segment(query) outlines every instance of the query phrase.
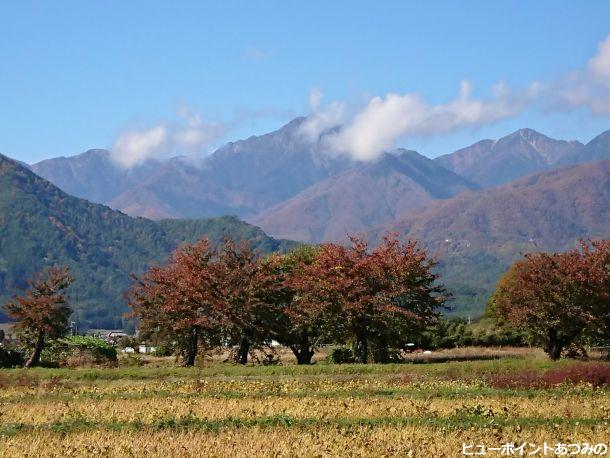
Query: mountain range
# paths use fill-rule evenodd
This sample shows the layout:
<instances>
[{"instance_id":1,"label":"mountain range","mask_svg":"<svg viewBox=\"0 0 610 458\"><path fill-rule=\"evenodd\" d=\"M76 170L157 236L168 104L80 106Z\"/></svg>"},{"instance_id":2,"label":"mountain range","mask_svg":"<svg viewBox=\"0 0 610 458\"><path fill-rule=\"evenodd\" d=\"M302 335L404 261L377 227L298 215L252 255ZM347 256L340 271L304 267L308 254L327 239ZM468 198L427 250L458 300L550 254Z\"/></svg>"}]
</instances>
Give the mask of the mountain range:
<instances>
[{"instance_id":1,"label":"mountain range","mask_svg":"<svg viewBox=\"0 0 610 458\"><path fill-rule=\"evenodd\" d=\"M170 218L197 218L230 214L248 218L296 194L314 183L327 178L350 166L348 160L321 153L319 142L311 142L299 131L304 118L297 118L274 132L227 144L203 160L176 157L163 161L152 159L129 169L115 164L108 150L91 150L75 156L50 159L32 165L32 170L70 194L119 209L133 216L142 216L155 219Z\"/></svg>"},{"instance_id":2,"label":"mountain range","mask_svg":"<svg viewBox=\"0 0 610 458\"><path fill-rule=\"evenodd\" d=\"M577 163L576 154L581 151L584 145L577 141L569 141L552 139L531 129L521 129L513 133L497 140L484 139L450 154L439 157L435 160L443 166L484 187L490 187L507 183L515 179L562 164Z\"/></svg>"},{"instance_id":3,"label":"mountain range","mask_svg":"<svg viewBox=\"0 0 610 458\"><path fill-rule=\"evenodd\" d=\"M453 197L462 191L498 186L533 173L610 157L610 130L603 133L584 146L581 142L552 139L531 129L522 129L497 140L487 139L432 160L413 151L400 150L390 151L370 162L354 161L327 149L322 136L315 142L301 132L305 118L297 118L274 132L229 143L202 159L179 157L164 160L150 159L129 169L118 165L107 150L91 150L75 156L50 159L31 165L32 170L70 194L120 210L130 215L154 219L173 218L202 218L231 214L257 225L274 236L308 242L343 240L347 233L357 233L401 218L411 211L435 201Z\"/></svg>"},{"instance_id":4,"label":"mountain range","mask_svg":"<svg viewBox=\"0 0 610 458\"><path fill-rule=\"evenodd\" d=\"M386 232L417 239L439 259L439 269L455 297L455 309L461 313L480 313L494 284L510 263L526 252L538 250L561 250L575 245L579 238L610 236L608 191L610 172L610 131L603 132L585 145L577 141L553 139L531 129L521 129L499 139L485 139L446 155L430 159L416 152L402 149L386 152L370 162L356 161L329 149L322 138L340 127L335 127L314 141L301 133L305 118L297 118L276 131L227 144L203 159L176 157L164 160L150 159L128 170L117 165L108 150L91 150L79 155L46 160L32 165L32 170L69 193L130 214L159 220L157 227L165 228L170 218L201 218L232 214L260 227L271 236L305 242L345 241L347 234L361 235L375 242Z\"/></svg>"}]
</instances>

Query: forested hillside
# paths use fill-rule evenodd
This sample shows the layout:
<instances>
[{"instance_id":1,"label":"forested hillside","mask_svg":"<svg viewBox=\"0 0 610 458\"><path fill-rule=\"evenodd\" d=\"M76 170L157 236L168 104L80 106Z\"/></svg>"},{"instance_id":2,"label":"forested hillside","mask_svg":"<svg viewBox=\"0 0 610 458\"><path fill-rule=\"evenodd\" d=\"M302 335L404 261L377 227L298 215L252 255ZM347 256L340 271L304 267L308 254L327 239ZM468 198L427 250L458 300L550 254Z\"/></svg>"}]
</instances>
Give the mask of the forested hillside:
<instances>
[{"instance_id":1,"label":"forested hillside","mask_svg":"<svg viewBox=\"0 0 610 458\"><path fill-rule=\"evenodd\" d=\"M141 272L152 264L164 261L171 250L184 241L191 241L207 235L214 244L227 235L237 240L248 239L256 249L266 252L285 249L290 243L269 238L259 229L232 217L213 218L202 220L176 220L155 222L142 218L133 218L108 207L70 196L15 161L0 155L0 299L2 303L27 283L26 279L46 265L69 264L76 281L69 291L79 327L121 327L124 313L123 294L130 281L129 274ZM0 320L5 318L0 311Z\"/></svg>"}]
</instances>

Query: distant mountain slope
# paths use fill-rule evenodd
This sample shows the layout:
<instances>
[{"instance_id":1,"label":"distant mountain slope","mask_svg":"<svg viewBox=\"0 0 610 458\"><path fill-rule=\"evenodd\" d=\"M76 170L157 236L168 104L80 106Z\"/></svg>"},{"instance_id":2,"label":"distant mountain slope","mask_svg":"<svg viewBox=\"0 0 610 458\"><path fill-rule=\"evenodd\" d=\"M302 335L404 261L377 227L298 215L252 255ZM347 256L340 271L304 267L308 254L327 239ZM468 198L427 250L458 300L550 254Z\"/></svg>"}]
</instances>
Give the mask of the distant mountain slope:
<instances>
[{"instance_id":1,"label":"distant mountain slope","mask_svg":"<svg viewBox=\"0 0 610 458\"><path fill-rule=\"evenodd\" d=\"M32 171L54 184L69 194L99 203L106 203L129 188L154 172L161 164L157 161L149 161L140 166L133 169L125 169L118 166L111 160L109 151L102 149L92 149L81 154L68 157L61 157L44 160L30 166Z\"/></svg>"},{"instance_id":2,"label":"distant mountain slope","mask_svg":"<svg viewBox=\"0 0 610 458\"><path fill-rule=\"evenodd\" d=\"M219 242L224 235L252 241L254 247L263 251L284 250L290 243L271 239L260 230L231 217L197 221L163 221L158 223L142 218L133 218L104 206L70 196L15 161L0 155L0 304L24 285L27 278L47 264L69 264L77 281L70 289L79 326L119 327L124 309L122 293L129 283L129 273L141 273L147 266L165 260L170 251L183 241L192 241L206 235L214 242Z\"/></svg>"},{"instance_id":3,"label":"distant mountain slope","mask_svg":"<svg viewBox=\"0 0 610 458\"><path fill-rule=\"evenodd\" d=\"M109 152L104 150L92 150L77 156L46 160L33 165L32 169L67 192L124 211L130 215L154 218L194 218L234 214L242 217L251 216L294 195L314 183L340 172L350 165L346 160L322 154L317 143L306 140L298 129L305 118L297 118L276 131L244 140L229 143L198 163L179 157L163 161L151 160L130 169L121 168L112 161Z\"/></svg>"},{"instance_id":4,"label":"distant mountain slope","mask_svg":"<svg viewBox=\"0 0 610 458\"><path fill-rule=\"evenodd\" d=\"M385 231L398 233L405 237L421 240L424 246L440 258L444 279L458 295L457 303L463 311L472 306L480 311L498 276L522 253L541 250L563 250L575 245L580 238L610 237L610 159L539 173L498 188L465 192L450 199L431 203L425 211L417 212L369 233L373 240L378 240Z\"/></svg>"},{"instance_id":5,"label":"distant mountain slope","mask_svg":"<svg viewBox=\"0 0 610 458\"><path fill-rule=\"evenodd\" d=\"M392 154L387 153L376 161L357 165L337 175L317 183L290 199L264 212L251 221L269 233L296 240L309 242L314 241L345 240L347 233L353 234L406 215L411 209L427 204L433 200L451 197L464 190L477 188L473 184L414 151L398 150Z\"/></svg>"},{"instance_id":6,"label":"distant mountain slope","mask_svg":"<svg viewBox=\"0 0 610 458\"><path fill-rule=\"evenodd\" d=\"M303 135L302 128L305 118L296 118L276 131L227 144L197 162L180 156L165 160L149 160L128 170L115 164L107 150L92 150L76 156L51 159L32 165L32 169L67 192L120 210L133 216L142 216L153 219L210 217L231 214L261 223L277 233L290 234L305 240L322 240L359 227L369 228L391 217L400 217L416 200L425 205L424 190L405 185L405 196L397 196L398 190L372 191L370 196L361 195L362 200L358 204L348 205L355 213L351 216L341 210L347 206L330 197L335 192L355 197L348 184L362 181L362 170L367 164L353 161L325 149L323 139L327 131L315 142ZM501 185L530 174L571 164L609 157L610 130L602 134L585 146L576 141L555 140L531 129L521 129L498 140L483 140L453 153L435 159L436 164L482 187ZM379 199L378 215L369 213L374 195ZM295 217L300 212L305 227L295 226ZM438 173L437 167L426 171L433 174ZM324 219L332 220L328 225L318 222ZM386 204L386 193L393 195ZM369 209L359 214L360 207ZM416 199L417 192L424 193Z\"/></svg>"},{"instance_id":7,"label":"distant mountain slope","mask_svg":"<svg viewBox=\"0 0 610 458\"><path fill-rule=\"evenodd\" d=\"M531 129L521 129L496 141L492 140L483 140L453 153L442 156L435 159L439 164L475 183L485 187L491 187L503 184L527 175L550 168L561 163L575 163L568 158L575 156L584 146L579 142L552 139Z\"/></svg>"},{"instance_id":8,"label":"distant mountain slope","mask_svg":"<svg viewBox=\"0 0 610 458\"><path fill-rule=\"evenodd\" d=\"M575 154L565 157L562 161L563 164L573 164L601 160L610 158L610 130L607 130L594 138Z\"/></svg>"}]
</instances>

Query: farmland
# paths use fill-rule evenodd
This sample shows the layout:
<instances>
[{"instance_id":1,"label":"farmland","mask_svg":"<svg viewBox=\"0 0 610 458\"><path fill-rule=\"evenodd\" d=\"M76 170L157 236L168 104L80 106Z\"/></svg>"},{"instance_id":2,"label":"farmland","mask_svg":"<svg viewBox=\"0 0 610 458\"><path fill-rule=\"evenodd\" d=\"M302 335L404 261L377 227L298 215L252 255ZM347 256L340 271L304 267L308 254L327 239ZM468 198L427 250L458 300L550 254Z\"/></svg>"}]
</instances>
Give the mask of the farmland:
<instances>
[{"instance_id":1,"label":"farmland","mask_svg":"<svg viewBox=\"0 0 610 458\"><path fill-rule=\"evenodd\" d=\"M268 456L395 456L462 456L463 443L497 447L507 442L540 444L608 442L610 435L610 397L607 390L610 379L610 363L564 361L550 362L535 352L474 361L375 365L334 365L320 361L314 365L237 366L220 362L206 362L205 367L181 368L160 359L149 359L144 365L128 367L125 359L118 368L104 368L4 370L0 373L0 456L80 456L96 454L106 456L241 456L256 454Z\"/></svg>"}]
</instances>

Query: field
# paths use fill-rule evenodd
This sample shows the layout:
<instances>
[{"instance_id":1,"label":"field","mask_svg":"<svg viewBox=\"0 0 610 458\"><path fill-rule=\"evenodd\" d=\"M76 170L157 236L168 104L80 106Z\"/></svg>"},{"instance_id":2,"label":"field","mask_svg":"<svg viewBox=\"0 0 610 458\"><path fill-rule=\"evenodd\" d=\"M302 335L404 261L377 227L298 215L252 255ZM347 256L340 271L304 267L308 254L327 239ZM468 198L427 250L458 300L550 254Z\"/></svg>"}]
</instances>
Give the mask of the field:
<instances>
[{"instance_id":1,"label":"field","mask_svg":"<svg viewBox=\"0 0 610 458\"><path fill-rule=\"evenodd\" d=\"M463 444L499 448L504 443L528 444L523 455L533 451L532 445L610 443L610 399L607 386L610 379L610 363L561 361L553 364L537 354L471 361L378 365L333 365L322 362L305 367L291 365L242 367L217 362L202 368L178 368L160 360L143 366L111 368L0 370L0 456L255 456L463 456ZM500 451L486 450L487 456L502 456Z\"/></svg>"}]
</instances>

